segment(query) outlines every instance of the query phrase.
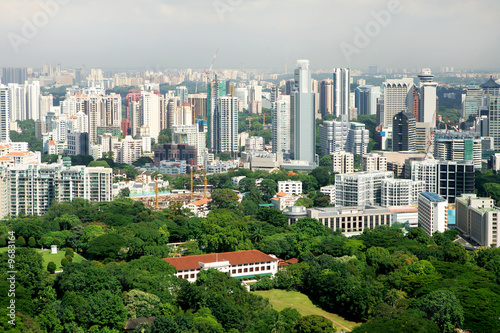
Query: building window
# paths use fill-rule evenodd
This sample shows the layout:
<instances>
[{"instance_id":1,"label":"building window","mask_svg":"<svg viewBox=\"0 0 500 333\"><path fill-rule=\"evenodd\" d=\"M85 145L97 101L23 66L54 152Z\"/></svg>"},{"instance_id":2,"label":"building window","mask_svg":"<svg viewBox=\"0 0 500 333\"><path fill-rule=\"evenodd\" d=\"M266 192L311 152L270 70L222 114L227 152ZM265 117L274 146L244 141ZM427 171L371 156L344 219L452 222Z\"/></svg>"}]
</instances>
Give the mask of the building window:
<instances>
[{"instance_id":1,"label":"building window","mask_svg":"<svg viewBox=\"0 0 500 333\"><path fill-rule=\"evenodd\" d=\"M255 270L257 273L259 271L259 267L256 267Z\"/></svg>"},{"instance_id":2,"label":"building window","mask_svg":"<svg viewBox=\"0 0 500 333\"><path fill-rule=\"evenodd\" d=\"M190 277L191 279L195 278L195 274L191 274Z\"/></svg>"},{"instance_id":3,"label":"building window","mask_svg":"<svg viewBox=\"0 0 500 333\"><path fill-rule=\"evenodd\" d=\"M238 269L238 273L242 273L242 269Z\"/></svg>"},{"instance_id":4,"label":"building window","mask_svg":"<svg viewBox=\"0 0 500 333\"><path fill-rule=\"evenodd\" d=\"M254 270L252 266L250 269L250 272L253 272Z\"/></svg>"},{"instance_id":5,"label":"building window","mask_svg":"<svg viewBox=\"0 0 500 333\"><path fill-rule=\"evenodd\" d=\"M271 270L271 266L267 266L267 270Z\"/></svg>"}]
</instances>

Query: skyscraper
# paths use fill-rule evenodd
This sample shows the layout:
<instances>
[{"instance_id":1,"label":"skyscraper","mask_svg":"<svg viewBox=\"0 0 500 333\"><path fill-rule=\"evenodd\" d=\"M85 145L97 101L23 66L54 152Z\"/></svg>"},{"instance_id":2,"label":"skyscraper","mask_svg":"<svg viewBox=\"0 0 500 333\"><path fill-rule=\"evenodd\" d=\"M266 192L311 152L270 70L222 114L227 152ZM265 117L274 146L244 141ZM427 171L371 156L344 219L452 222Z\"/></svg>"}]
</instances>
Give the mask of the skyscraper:
<instances>
[{"instance_id":1,"label":"skyscraper","mask_svg":"<svg viewBox=\"0 0 500 333\"><path fill-rule=\"evenodd\" d=\"M319 111L323 117L327 114L332 114L332 116L334 112L333 101L333 96L334 88L332 79L325 79L320 82L320 87L319 91L320 97L320 102Z\"/></svg>"},{"instance_id":2,"label":"skyscraper","mask_svg":"<svg viewBox=\"0 0 500 333\"><path fill-rule=\"evenodd\" d=\"M277 101L272 104L272 149L273 153L281 153L289 154L290 152L290 96L286 95L280 95Z\"/></svg>"},{"instance_id":3,"label":"skyscraper","mask_svg":"<svg viewBox=\"0 0 500 333\"><path fill-rule=\"evenodd\" d=\"M178 86L177 88L176 86L176 91L175 96L180 98L180 105L182 105L189 102L188 97L188 89L184 86Z\"/></svg>"},{"instance_id":4,"label":"skyscraper","mask_svg":"<svg viewBox=\"0 0 500 333\"><path fill-rule=\"evenodd\" d=\"M488 118L489 130L489 136L493 138L494 142L494 150L500 150L500 96L491 96L489 99L489 114Z\"/></svg>"},{"instance_id":5,"label":"skyscraper","mask_svg":"<svg viewBox=\"0 0 500 333\"><path fill-rule=\"evenodd\" d=\"M0 142L10 142L9 129L9 90L7 86L0 85Z\"/></svg>"},{"instance_id":6,"label":"skyscraper","mask_svg":"<svg viewBox=\"0 0 500 333\"><path fill-rule=\"evenodd\" d=\"M420 95L418 121L421 122L430 123L432 128L436 127L435 126L437 113L437 83L432 81L434 75L432 75L431 70L425 67L418 76L420 80L419 93Z\"/></svg>"},{"instance_id":7,"label":"skyscraper","mask_svg":"<svg viewBox=\"0 0 500 333\"><path fill-rule=\"evenodd\" d=\"M386 128L392 126L394 116L401 111L408 112L412 112L413 98L413 89L414 83L412 78L405 78L401 79L389 79L384 82L384 93L383 116L383 124Z\"/></svg>"},{"instance_id":8,"label":"skyscraper","mask_svg":"<svg viewBox=\"0 0 500 333\"><path fill-rule=\"evenodd\" d=\"M222 96L217 99L216 115L212 118L218 120L213 122L212 132L212 136L214 140L211 145L214 153L228 152L234 155L238 153L238 100L236 97Z\"/></svg>"},{"instance_id":9,"label":"skyscraper","mask_svg":"<svg viewBox=\"0 0 500 333\"><path fill-rule=\"evenodd\" d=\"M415 117L412 113L406 112L400 112L394 116L393 123L393 130L392 151L416 151L416 121Z\"/></svg>"},{"instance_id":10,"label":"skyscraper","mask_svg":"<svg viewBox=\"0 0 500 333\"><path fill-rule=\"evenodd\" d=\"M310 165L315 164L315 125L314 102L314 95L311 90L311 73L309 69L309 60L298 60L294 75L295 82L294 86L293 97L292 121L293 132L290 138L293 140L292 155L295 160L303 160L308 161Z\"/></svg>"},{"instance_id":11,"label":"skyscraper","mask_svg":"<svg viewBox=\"0 0 500 333\"><path fill-rule=\"evenodd\" d=\"M3 68L2 71L2 83L5 84L11 83L24 84L28 77L28 75L27 68Z\"/></svg>"},{"instance_id":12,"label":"skyscraper","mask_svg":"<svg viewBox=\"0 0 500 333\"><path fill-rule=\"evenodd\" d=\"M478 116L479 108L481 104L482 96L483 92L479 85L473 82L471 82L467 87L466 91L466 95L463 104L462 116L467 120L471 116Z\"/></svg>"},{"instance_id":13,"label":"skyscraper","mask_svg":"<svg viewBox=\"0 0 500 333\"><path fill-rule=\"evenodd\" d=\"M217 79L210 81L207 85L207 110L209 147L214 151L216 151L216 147L217 135L216 131L218 128L220 113L217 109L218 105L217 100L218 102L219 97L226 96L226 81L224 80L219 81Z\"/></svg>"},{"instance_id":14,"label":"skyscraper","mask_svg":"<svg viewBox=\"0 0 500 333\"><path fill-rule=\"evenodd\" d=\"M333 98L334 108L334 116L338 117L341 115L349 115L350 81L350 69L346 68L334 68L333 78L334 92Z\"/></svg>"}]
</instances>

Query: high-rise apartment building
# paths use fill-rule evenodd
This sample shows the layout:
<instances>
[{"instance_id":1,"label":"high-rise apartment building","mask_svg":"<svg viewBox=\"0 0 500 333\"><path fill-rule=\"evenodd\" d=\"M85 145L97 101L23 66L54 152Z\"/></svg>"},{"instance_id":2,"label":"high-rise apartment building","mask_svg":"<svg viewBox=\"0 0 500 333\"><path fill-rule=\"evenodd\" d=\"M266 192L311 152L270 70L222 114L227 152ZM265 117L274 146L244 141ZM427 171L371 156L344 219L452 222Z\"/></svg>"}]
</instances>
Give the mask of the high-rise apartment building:
<instances>
[{"instance_id":1,"label":"high-rise apartment building","mask_svg":"<svg viewBox=\"0 0 500 333\"><path fill-rule=\"evenodd\" d=\"M341 151L343 152L339 152L331 154L332 160L332 172L340 174L351 173L355 172L354 171L354 156L352 153Z\"/></svg>"},{"instance_id":2,"label":"high-rise apartment building","mask_svg":"<svg viewBox=\"0 0 500 333\"><path fill-rule=\"evenodd\" d=\"M290 154L290 149L291 133L290 129L291 125L290 108L290 95L280 95L277 101L272 104L272 149L273 153L279 153Z\"/></svg>"},{"instance_id":3,"label":"high-rise apartment building","mask_svg":"<svg viewBox=\"0 0 500 333\"><path fill-rule=\"evenodd\" d=\"M370 154L364 154L362 157L362 170L365 171L387 171L387 157L380 154L372 153Z\"/></svg>"},{"instance_id":4,"label":"high-rise apartment building","mask_svg":"<svg viewBox=\"0 0 500 333\"><path fill-rule=\"evenodd\" d=\"M2 71L2 79L1 83L4 84L14 83L19 84L24 84L27 79L28 79L28 75L27 68L14 68L8 67L10 68L3 68Z\"/></svg>"},{"instance_id":5,"label":"high-rise apartment building","mask_svg":"<svg viewBox=\"0 0 500 333\"><path fill-rule=\"evenodd\" d=\"M381 202L381 206L385 207L398 206L416 206L418 203L418 195L425 190L424 183L423 181L415 181L404 179L389 179L382 181Z\"/></svg>"},{"instance_id":6,"label":"high-rise apartment building","mask_svg":"<svg viewBox=\"0 0 500 333\"><path fill-rule=\"evenodd\" d=\"M8 86L0 85L0 142L10 142L10 122L9 115L10 117L9 98L9 91Z\"/></svg>"},{"instance_id":7,"label":"high-rise apartment building","mask_svg":"<svg viewBox=\"0 0 500 333\"><path fill-rule=\"evenodd\" d=\"M334 112L334 116L339 117L342 115L349 115L349 111L350 85L350 68L335 68L333 74L334 96L333 94Z\"/></svg>"},{"instance_id":8,"label":"high-rise apartment building","mask_svg":"<svg viewBox=\"0 0 500 333\"><path fill-rule=\"evenodd\" d=\"M435 193L425 192L419 193L418 202L418 226L422 228L430 237L436 232L445 232L448 228L448 223L447 210L448 202L442 197Z\"/></svg>"},{"instance_id":9,"label":"high-rise apartment building","mask_svg":"<svg viewBox=\"0 0 500 333\"><path fill-rule=\"evenodd\" d=\"M197 160L199 165L203 165L204 161L204 155L206 144L206 132L205 127L202 123L198 123L194 125L185 125L173 126L172 131L173 142L179 144L186 144L190 146L194 146L197 151Z\"/></svg>"},{"instance_id":10,"label":"high-rise apartment building","mask_svg":"<svg viewBox=\"0 0 500 333\"><path fill-rule=\"evenodd\" d=\"M128 164L130 165L141 157L142 153L142 145L143 143L141 139L137 140L132 138L132 136L126 136L123 140L113 143L112 149L115 162L118 164Z\"/></svg>"},{"instance_id":11,"label":"high-rise apartment building","mask_svg":"<svg viewBox=\"0 0 500 333\"><path fill-rule=\"evenodd\" d=\"M489 136L493 138L494 142L493 149L496 150L500 150L500 96L491 96L489 99L489 114L488 118L489 130Z\"/></svg>"},{"instance_id":12,"label":"high-rise apartment building","mask_svg":"<svg viewBox=\"0 0 500 333\"><path fill-rule=\"evenodd\" d=\"M217 147L218 138L219 134L220 110L218 110L218 99L221 97L226 96L226 80L217 81L219 80L214 80L207 83L207 110L208 128L209 148L214 152L218 152Z\"/></svg>"},{"instance_id":13,"label":"high-rise apartment building","mask_svg":"<svg viewBox=\"0 0 500 333\"><path fill-rule=\"evenodd\" d=\"M335 204L336 206L347 207L357 207L369 205L381 205L382 181L388 179L393 179L394 175L392 171L373 171L371 172L363 172L344 174L339 174L335 176L336 197Z\"/></svg>"},{"instance_id":14,"label":"high-rise apartment building","mask_svg":"<svg viewBox=\"0 0 500 333\"><path fill-rule=\"evenodd\" d=\"M393 121L393 127L392 150L397 152L398 151L416 151L416 121L415 117L413 113L407 112L399 112L394 116Z\"/></svg>"},{"instance_id":15,"label":"high-rise apartment building","mask_svg":"<svg viewBox=\"0 0 500 333\"><path fill-rule=\"evenodd\" d=\"M314 101L314 95L311 89L311 73L309 69L309 60L298 60L294 75L295 79L294 91L293 91L291 119L292 124L291 137L293 144L291 148L292 157L296 160L303 160L308 161L311 166L315 163L315 124Z\"/></svg>"},{"instance_id":16,"label":"high-rise apartment building","mask_svg":"<svg viewBox=\"0 0 500 333\"><path fill-rule=\"evenodd\" d=\"M185 103L189 103L188 92L188 91L187 87L183 86L178 86L177 88L176 86L176 91L175 96L179 98L180 102L181 106L182 105Z\"/></svg>"},{"instance_id":17,"label":"high-rise apartment building","mask_svg":"<svg viewBox=\"0 0 500 333\"><path fill-rule=\"evenodd\" d=\"M483 94L483 90L475 82L471 82L466 89L466 94L465 99L462 106L462 116L467 120L471 116L477 116L479 113L479 108L481 104Z\"/></svg>"}]
</instances>

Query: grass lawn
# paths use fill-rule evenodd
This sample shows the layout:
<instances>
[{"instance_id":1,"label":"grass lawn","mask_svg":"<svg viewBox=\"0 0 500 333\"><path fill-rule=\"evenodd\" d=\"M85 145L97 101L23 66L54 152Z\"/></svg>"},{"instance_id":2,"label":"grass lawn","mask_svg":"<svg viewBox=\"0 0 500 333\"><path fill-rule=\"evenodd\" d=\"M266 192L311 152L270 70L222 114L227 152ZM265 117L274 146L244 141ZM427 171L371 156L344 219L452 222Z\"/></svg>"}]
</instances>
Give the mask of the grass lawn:
<instances>
[{"instance_id":1,"label":"grass lawn","mask_svg":"<svg viewBox=\"0 0 500 333\"><path fill-rule=\"evenodd\" d=\"M46 270L47 264L51 261L53 261L56 265L56 271L58 271L62 269L61 264L60 266L61 259L65 257L65 249L63 250L59 250L58 248L58 253L56 254L52 254L50 253L50 249L45 251L42 251L37 249L39 253L41 253L43 257L44 261L44 267ZM83 257L76 253L75 254L72 261L77 263L85 260ZM3 247L5 248L0 248L0 253L8 251L8 247Z\"/></svg>"},{"instance_id":2,"label":"grass lawn","mask_svg":"<svg viewBox=\"0 0 500 333\"><path fill-rule=\"evenodd\" d=\"M274 308L279 311L287 307L293 307L299 311L302 316L311 315L320 315L332 321L338 332L342 329L346 331L351 331L354 327L360 325L357 323L348 321L337 315L323 310L312 303L308 296L299 292L274 289L266 291L255 291L254 293L269 299Z\"/></svg>"}]
</instances>

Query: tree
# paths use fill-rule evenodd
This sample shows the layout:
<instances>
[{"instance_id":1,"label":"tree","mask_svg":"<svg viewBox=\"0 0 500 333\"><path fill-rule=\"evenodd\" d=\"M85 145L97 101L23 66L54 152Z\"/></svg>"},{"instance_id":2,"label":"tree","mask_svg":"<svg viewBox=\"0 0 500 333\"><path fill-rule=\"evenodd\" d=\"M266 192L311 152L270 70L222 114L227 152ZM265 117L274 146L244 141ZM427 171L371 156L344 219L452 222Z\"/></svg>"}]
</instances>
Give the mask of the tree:
<instances>
[{"instance_id":1,"label":"tree","mask_svg":"<svg viewBox=\"0 0 500 333\"><path fill-rule=\"evenodd\" d=\"M56 266L54 262L52 261L50 261L47 266L47 271L52 274L54 274L55 270L56 270Z\"/></svg>"},{"instance_id":2,"label":"tree","mask_svg":"<svg viewBox=\"0 0 500 333\"><path fill-rule=\"evenodd\" d=\"M230 210L214 210L209 213L206 219L202 220L201 225L202 233L199 239L199 244L207 247L209 251L222 252L226 252L240 250L246 250L251 248L251 243L248 239L248 231L246 226L234 212Z\"/></svg>"},{"instance_id":3,"label":"tree","mask_svg":"<svg viewBox=\"0 0 500 333\"><path fill-rule=\"evenodd\" d=\"M137 167L141 167L148 163L150 163L154 162L150 157L146 156L142 156L137 160L132 163L133 166Z\"/></svg>"},{"instance_id":4,"label":"tree","mask_svg":"<svg viewBox=\"0 0 500 333\"><path fill-rule=\"evenodd\" d=\"M127 187L121 190L120 191L119 197L129 197L130 195L130 189Z\"/></svg>"},{"instance_id":5,"label":"tree","mask_svg":"<svg viewBox=\"0 0 500 333\"><path fill-rule=\"evenodd\" d=\"M265 202L269 202L272 197L276 194L277 187L277 183L274 180L270 179L265 179L261 181L260 190L262 194L262 198Z\"/></svg>"},{"instance_id":6,"label":"tree","mask_svg":"<svg viewBox=\"0 0 500 333\"><path fill-rule=\"evenodd\" d=\"M68 259L65 257L61 259L61 266L64 267L68 264Z\"/></svg>"},{"instance_id":7,"label":"tree","mask_svg":"<svg viewBox=\"0 0 500 333\"><path fill-rule=\"evenodd\" d=\"M314 206L319 207L327 207L330 203L330 197L328 196L320 196L315 199L314 200Z\"/></svg>"},{"instance_id":8,"label":"tree","mask_svg":"<svg viewBox=\"0 0 500 333\"><path fill-rule=\"evenodd\" d=\"M91 161L88 165L88 167L99 167L110 168L109 164L105 161L103 160L98 160L96 161Z\"/></svg>"},{"instance_id":9,"label":"tree","mask_svg":"<svg viewBox=\"0 0 500 333\"><path fill-rule=\"evenodd\" d=\"M332 160L332 156L330 155L324 155L326 156L322 156L319 161L319 166L324 167L328 167L330 171L332 168L332 164L333 164Z\"/></svg>"},{"instance_id":10,"label":"tree","mask_svg":"<svg viewBox=\"0 0 500 333\"><path fill-rule=\"evenodd\" d=\"M310 236L314 237L326 234L326 230L324 225L320 223L317 219L311 218L305 217L307 218L301 218L296 221L292 226L292 227L295 231L304 233Z\"/></svg>"},{"instance_id":11,"label":"tree","mask_svg":"<svg viewBox=\"0 0 500 333\"><path fill-rule=\"evenodd\" d=\"M230 154L226 152L222 152L222 153L217 154L214 156L218 158L222 161L227 161L231 159L231 155Z\"/></svg>"},{"instance_id":12,"label":"tree","mask_svg":"<svg viewBox=\"0 0 500 333\"><path fill-rule=\"evenodd\" d=\"M119 294L114 294L107 290L101 290L96 293L91 295L89 298L89 311L90 315L89 317L90 325L97 325L102 327L105 326L109 328L113 328L121 331L125 325L127 314L125 307Z\"/></svg>"},{"instance_id":13,"label":"tree","mask_svg":"<svg viewBox=\"0 0 500 333\"><path fill-rule=\"evenodd\" d=\"M15 242L15 245L18 247L24 247L26 244L25 238L23 236L19 236Z\"/></svg>"},{"instance_id":14,"label":"tree","mask_svg":"<svg viewBox=\"0 0 500 333\"><path fill-rule=\"evenodd\" d=\"M158 296L151 294L135 289L124 293L124 303L128 313L128 318L135 318L148 317L153 316L155 312L159 310L161 303L160 299Z\"/></svg>"},{"instance_id":15,"label":"tree","mask_svg":"<svg viewBox=\"0 0 500 333\"><path fill-rule=\"evenodd\" d=\"M8 244L7 243L4 237L2 236L0 236L0 247L4 247Z\"/></svg>"},{"instance_id":16,"label":"tree","mask_svg":"<svg viewBox=\"0 0 500 333\"><path fill-rule=\"evenodd\" d=\"M302 317L298 320L296 325L293 328L291 332L294 333L335 333L336 331L333 326L331 321L322 316L316 315L310 315Z\"/></svg>"},{"instance_id":17,"label":"tree","mask_svg":"<svg viewBox=\"0 0 500 333\"><path fill-rule=\"evenodd\" d=\"M28 240L28 247L32 248L36 247L36 243L35 238L31 236Z\"/></svg>"},{"instance_id":18,"label":"tree","mask_svg":"<svg viewBox=\"0 0 500 333\"><path fill-rule=\"evenodd\" d=\"M257 211L257 218L262 221L266 222L276 227L286 227L288 224L288 220L287 216L283 214L283 212L277 209L271 208L262 208Z\"/></svg>"},{"instance_id":19,"label":"tree","mask_svg":"<svg viewBox=\"0 0 500 333\"><path fill-rule=\"evenodd\" d=\"M124 237L116 233L109 233L95 238L89 243L87 252L92 258L99 259L111 258L115 259L120 255L121 249L127 245L126 241Z\"/></svg>"},{"instance_id":20,"label":"tree","mask_svg":"<svg viewBox=\"0 0 500 333\"><path fill-rule=\"evenodd\" d=\"M438 290L432 292L421 300L417 300L417 304L420 309L428 314L431 320L437 324L443 333L451 333L455 332L455 328L460 328L464 321L464 311L459 301L451 290Z\"/></svg>"},{"instance_id":21,"label":"tree","mask_svg":"<svg viewBox=\"0 0 500 333\"><path fill-rule=\"evenodd\" d=\"M164 129L159 133L158 140L158 144L160 145L173 142L172 141L172 134L171 129Z\"/></svg>"},{"instance_id":22,"label":"tree","mask_svg":"<svg viewBox=\"0 0 500 333\"><path fill-rule=\"evenodd\" d=\"M314 201L311 199L303 197L303 198L298 199L295 204L295 206L303 206L307 208L312 208L314 205Z\"/></svg>"},{"instance_id":23,"label":"tree","mask_svg":"<svg viewBox=\"0 0 500 333\"><path fill-rule=\"evenodd\" d=\"M311 171L311 176L313 176L317 181L320 188L329 184L331 168L326 167L324 166L320 166Z\"/></svg>"},{"instance_id":24,"label":"tree","mask_svg":"<svg viewBox=\"0 0 500 333\"><path fill-rule=\"evenodd\" d=\"M215 189L211 194L211 200L212 198L211 204L212 208L227 209L233 210L235 209L239 209L238 196L233 190L227 189Z\"/></svg>"}]
</instances>

